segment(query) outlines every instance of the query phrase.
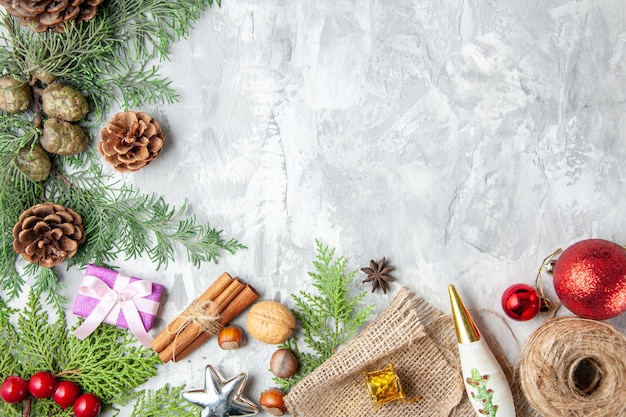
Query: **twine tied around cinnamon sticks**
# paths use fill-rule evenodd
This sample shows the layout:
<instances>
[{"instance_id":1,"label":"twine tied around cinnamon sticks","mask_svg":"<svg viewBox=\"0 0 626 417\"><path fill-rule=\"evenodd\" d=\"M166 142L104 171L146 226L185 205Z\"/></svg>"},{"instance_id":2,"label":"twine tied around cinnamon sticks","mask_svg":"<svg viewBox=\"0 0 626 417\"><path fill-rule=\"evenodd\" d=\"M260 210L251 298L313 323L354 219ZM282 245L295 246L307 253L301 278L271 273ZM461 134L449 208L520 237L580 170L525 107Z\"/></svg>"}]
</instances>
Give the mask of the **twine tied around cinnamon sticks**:
<instances>
[{"instance_id":1,"label":"twine tied around cinnamon sticks","mask_svg":"<svg viewBox=\"0 0 626 417\"><path fill-rule=\"evenodd\" d=\"M152 341L151 346L163 362L167 362L171 360L175 362L179 361L194 351L211 337L219 332L221 328L238 316L258 298L258 294L254 288L237 278L233 278L225 271L211 286L193 302L161 332Z\"/></svg>"},{"instance_id":2,"label":"twine tied around cinnamon sticks","mask_svg":"<svg viewBox=\"0 0 626 417\"><path fill-rule=\"evenodd\" d=\"M223 327L218 321L220 317L219 308L212 300L203 301L199 300L195 300L179 317L183 319L183 322L175 332L177 334L181 332L187 325L193 323L199 326L203 332L218 333Z\"/></svg>"}]
</instances>

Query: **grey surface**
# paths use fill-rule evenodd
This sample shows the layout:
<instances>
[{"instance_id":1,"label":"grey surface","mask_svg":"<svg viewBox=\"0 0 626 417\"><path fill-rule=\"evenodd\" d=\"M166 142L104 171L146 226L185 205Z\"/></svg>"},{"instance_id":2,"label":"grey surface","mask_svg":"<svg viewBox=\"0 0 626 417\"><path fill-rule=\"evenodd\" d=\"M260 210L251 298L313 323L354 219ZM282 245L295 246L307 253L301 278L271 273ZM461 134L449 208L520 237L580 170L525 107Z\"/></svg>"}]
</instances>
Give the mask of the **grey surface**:
<instances>
[{"instance_id":1,"label":"grey surface","mask_svg":"<svg viewBox=\"0 0 626 417\"><path fill-rule=\"evenodd\" d=\"M446 286L453 282L486 331L497 334L512 361L528 336L546 317L520 324L503 318L499 300L504 289L517 281L532 284L542 259L555 249L592 236L626 244L625 144L626 124L626 10L623 0L590 1L327 1L223 1L222 7L207 11L189 37L175 46L172 61L161 66L180 94L179 104L138 109L152 114L167 128L168 138L163 154L146 169L122 178L146 191L159 193L176 205L188 199L192 213L247 245L248 249L196 270L179 251L179 261L158 272L147 260L119 262L125 273L159 281L169 289L155 326L159 331L225 270L257 287L263 299L275 299L292 307L290 293L312 290L307 272L312 271L316 238L348 259L348 270L356 270L386 255L398 281L387 294L368 294L366 301L382 312L402 284L448 313ZM246 371L250 376L244 395L256 401L262 390L272 385L268 361L275 348L250 339L241 351L221 352L213 339L182 363L165 365L149 384L186 383L189 388L202 387L204 367L210 363L227 378ZM360 271L354 280L354 291L369 290ZM547 294L554 294L548 277L543 279ZM81 273L70 271L77 278L67 287L70 294ZM610 321L625 329L623 317Z\"/></svg>"}]
</instances>

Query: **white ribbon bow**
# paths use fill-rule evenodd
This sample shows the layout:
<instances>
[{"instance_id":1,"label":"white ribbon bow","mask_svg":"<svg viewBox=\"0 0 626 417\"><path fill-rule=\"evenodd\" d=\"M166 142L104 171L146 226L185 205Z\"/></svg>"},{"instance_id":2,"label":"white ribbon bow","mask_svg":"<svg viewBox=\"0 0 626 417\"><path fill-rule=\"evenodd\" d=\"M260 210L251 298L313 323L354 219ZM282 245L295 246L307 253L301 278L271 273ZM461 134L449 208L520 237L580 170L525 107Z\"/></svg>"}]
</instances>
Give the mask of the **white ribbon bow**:
<instances>
[{"instance_id":1,"label":"white ribbon bow","mask_svg":"<svg viewBox=\"0 0 626 417\"><path fill-rule=\"evenodd\" d=\"M158 302L142 298L152 294L152 282L145 280L138 280L131 283L129 277L119 273L112 289L100 278L86 274L79 290L79 294L98 299L100 301L85 320L73 333L77 337L82 340L88 336L104 321L115 323L121 310L130 330L144 346L149 347L152 339L148 334L139 315L139 311L155 315L158 308Z\"/></svg>"}]
</instances>

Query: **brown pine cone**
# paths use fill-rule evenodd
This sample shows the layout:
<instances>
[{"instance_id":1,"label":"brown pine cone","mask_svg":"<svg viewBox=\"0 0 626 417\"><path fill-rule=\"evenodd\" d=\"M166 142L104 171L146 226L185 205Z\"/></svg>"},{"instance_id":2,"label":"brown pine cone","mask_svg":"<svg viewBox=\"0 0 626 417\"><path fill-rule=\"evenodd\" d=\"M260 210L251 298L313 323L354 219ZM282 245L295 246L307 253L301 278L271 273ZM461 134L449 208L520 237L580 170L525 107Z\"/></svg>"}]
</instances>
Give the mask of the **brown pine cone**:
<instances>
[{"instance_id":1,"label":"brown pine cone","mask_svg":"<svg viewBox=\"0 0 626 417\"><path fill-rule=\"evenodd\" d=\"M0 5L4 6L8 13L18 18L19 22L23 25L28 26L39 32L44 32L50 29L63 33L65 30L65 23L73 20L77 23L91 19L95 16L98 6L105 0L0 0Z\"/></svg>"},{"instance_id":2,"label":"brown pine cone","mask_svg":"<svg viewBox=\"0 0 626 417\"><path fill-rule=\"evenodd\" d=\"M43 267L51 268L74 256L78 249L79 245L85 241L84 229L80 215L70 209L54 203L42 203L29 208L21 214L18 222L13 229L13 247L16 253L20 254L29 262L35 264L39 263Z\"/></svg>"},{"instance_id":3,"label":"brown pine cone","mask_svg":"<svg viewBox=\"0 0 626 417\"><path fill-rule=\"evenodd\" d=\"M165 139L159 123L146 113L128 111L115 114L100 132L101 139L98 145L99 152L114 169L120 172L131 172L136 171L146 166L158 156L162 149Z\"/></svg>"}]
</instances>

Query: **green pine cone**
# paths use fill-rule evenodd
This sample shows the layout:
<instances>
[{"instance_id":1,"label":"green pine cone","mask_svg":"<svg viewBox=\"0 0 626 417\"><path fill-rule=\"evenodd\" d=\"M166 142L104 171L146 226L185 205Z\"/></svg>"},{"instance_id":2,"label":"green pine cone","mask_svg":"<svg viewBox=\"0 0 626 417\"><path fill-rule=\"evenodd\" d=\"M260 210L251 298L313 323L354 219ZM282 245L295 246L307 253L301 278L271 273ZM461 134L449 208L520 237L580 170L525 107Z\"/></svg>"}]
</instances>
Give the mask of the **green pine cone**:
<instances>
[{"instance_id":1,"label":"green pine cone","mask_svg":"<svg viewBox=\"0 0 626 417\"><path fill-rule=\"evenodd\" d=\"M0 79L0 109L1 109L10 114L16 114L24 111L29 107L30 101L30 89L27 84L11 76L2 76Z\"/></svg>"},{"instance_id":2,"label":"green pine cone","mask_svg":"<svg viewBox=\"0 0 626 417\"><path fill-rule=\"evenodd\" d=\"M44 111L49 117L53 117L68 121L78 121L85 117L90 109L84 96L77 90L72 87L58 83L54 83L45 88L41 96Z\"/></svg>"},{"instance_id":3,"label":"green pine cone","mask_svg":"<svg viewBox=\"0 0 626 417\"><path fill-rule=\"evenodd\" d=\"M32 145L32 147L28 145L22 148L17 155L17 164L19 169L33 181L37 182L45 180L48 176L51 168L51 163L47 153L39 144Z\"/></svg>"},{"instance_id":4,"label":"green pine cone","mask_svg":"<svg viewBox=\"0 0 626 417\"><path fill-rule=\"evenodd\" d=\"M81 153L87 148L88 142L87 136L81 126L56 118L50 118L45 121L43 129L43 134L40 140L41 146L47 151L54 154L63 155L75 155Z\"/></svg>"}]
</instances>

